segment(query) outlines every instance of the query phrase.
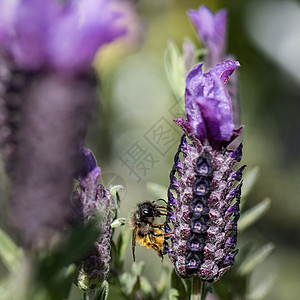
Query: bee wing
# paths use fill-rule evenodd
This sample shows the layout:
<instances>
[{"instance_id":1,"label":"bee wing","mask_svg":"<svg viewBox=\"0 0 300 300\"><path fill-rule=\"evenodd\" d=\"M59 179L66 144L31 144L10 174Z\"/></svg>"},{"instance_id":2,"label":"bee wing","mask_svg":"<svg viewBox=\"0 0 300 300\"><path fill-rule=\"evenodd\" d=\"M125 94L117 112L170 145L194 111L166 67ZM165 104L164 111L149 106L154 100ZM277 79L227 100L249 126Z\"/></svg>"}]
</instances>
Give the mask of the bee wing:
<instances>
[{"instance_id":1,"label":"bee wing","mask_svg":"<svg viewBox=\"0 0 300 300\"><path fill-rule=\"evenodd\" d=\"M137 232L133 231L132 240L132 249L133 261L135 261L135 253L136 239L136 233Z\"/></svg>"}]
</instances>

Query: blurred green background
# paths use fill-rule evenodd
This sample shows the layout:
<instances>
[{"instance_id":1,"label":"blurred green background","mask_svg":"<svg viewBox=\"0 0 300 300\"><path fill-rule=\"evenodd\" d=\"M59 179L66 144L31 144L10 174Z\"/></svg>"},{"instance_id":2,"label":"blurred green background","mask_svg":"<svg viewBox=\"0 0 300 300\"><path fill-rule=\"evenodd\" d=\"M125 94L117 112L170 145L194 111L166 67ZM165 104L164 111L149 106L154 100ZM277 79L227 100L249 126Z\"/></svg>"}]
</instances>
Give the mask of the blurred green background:
<instances>
[{"instance_id":1,"label":"blurred green background","mask_svg":"<svg viewBox=\"0 0 300 300\"><path fill-rule=\"evenodd\" d=\"M223 8L229 8L228 53L233 54L241 65L239 72L240 82L242 122L246 127L243 134L244 148L243 164L247 164L248 171L259 165L260 176L252 192L248 197L244 207L251 207L266 197L270 197L272 201L271 209L256 225L244 232L240 238L241 242L249 241L254 245L260 245L270 241L276 246L272 255L256 269L251 284L253 288L264 278L271 275L275 282L265 300L299 299L300 289L299 281L300 275L300 206L299 202L300 186L300 1L284 0L225 0L221 1L167 0L154 1L144 0L134 1L136 11L130 14L131 26L128 37L109 46L100 53L96 62L100 82L99 87L100 100L95 109L87 137L86 144L93 150L102 169L102 180L105 185L122 184L125 188L121 196L121 210L120 217L126 217L139 201L154 200L147 190L147 182L154 182L167 187L173 160L181 135L172 120L180 116L180 102L184 98L175 99L170 89L164 69L164 53L169 40L173 40L180 50L185 39L189 37L198 47L202 46L186 13L187 9L197 9L200 5L205 4L214 11ZM161 262L155 252L138 246L136 250L137 261L145 260L145 275L154 283L161 272ZM132 262L131 249L127 249L126 271L129 270ZM171 264L166 256L164 264ZM126 8L128 4L124 0L122 5Z\"/></svg>"},{"instance_id":2,"label":"blurred green background","mask_svg":"<svg viewBox=\"0 0 300 300\"><path fill-rule=\"evenodd\" d=\"M127 216L131 209L139 202L152 199L146 188L147 182L154 182L167 186L169 174L180 136L180 133L172 123L176 101L171 93L164 70L164 53L168 40L174 40L179 48L187 37L200 47L196 33L186 14L187 9L196 9L204 3L214 11L226 7L229 11L228 52L234 55L241 64L239 72L240 82L242 122L246 126L243 134L244 146L243 164L247 164L249 170L256 166L260 166L260 177L246 203L246 207L250 207L267 196L272 199L271 209L257 225L244 233L242 239L258 243L273 242L276 248L271 257L255 271L254 281L258 282L268 274L273 276L275 283L266 299L297 299L300 292L299 278L300 262L300 206L299 202L300 186L300 3L295 1L272 1L268 0L250 1L227 0L221 1L185 1L175 0L153 1L141 0L135 2L138 16L132 17L134 31L130 40L109 48L99 59L99 73L101 80L101 103L98 108L99 114L95 114L91 125L87 143L95 152L102 169L104 184L120 181L126 188L121 205L121 216ZM150 131L166 120L176 142L169 141L170 148L164 150L162 155L147 139ZM137 260L146 260L146 275L155 282L160 271L160 261L154 252L138 246L137 251ZM140 151L146 151L152 158L147 160L148 168L139 170L140 178L124 163L138 146ZM131 263L131 249L128 249L128 269Z\"/></svg>"}]
</instances>

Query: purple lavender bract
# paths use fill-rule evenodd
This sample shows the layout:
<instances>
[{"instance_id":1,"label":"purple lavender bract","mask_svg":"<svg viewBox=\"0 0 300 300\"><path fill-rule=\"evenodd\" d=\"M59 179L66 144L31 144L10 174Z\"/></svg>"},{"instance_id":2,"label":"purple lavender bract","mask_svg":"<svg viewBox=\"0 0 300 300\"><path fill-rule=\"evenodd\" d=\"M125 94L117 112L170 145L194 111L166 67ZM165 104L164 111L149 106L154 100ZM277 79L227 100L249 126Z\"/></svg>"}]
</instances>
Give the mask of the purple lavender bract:
<instances>
[{"instance_id":1,"label":"purple lavender bract","mask_svg":"<svg viewBox=\"0 0 300 300\"><path fill-rule=\"evenodd\" d=\"M6 0L2 0L0 4L0 44L19 66L26 69L34 70L43 68L62 72L75 73L89 66L96 52L101 46L110 42L125 33L125 28L118 23L121 16L112 6L113 1L109 0L80 0L74 1L42 0L20 0L16 1Z\"/></svg>"},{"instance_id":2,"label":"purple lavender bract","mask_svg":"<svg viewBox=\"0 0 300 300\"><path fill-rule=\"evenodd\" d=\"M177 122L184 124L188 127L192 125L192 132L203 145L206 141L213 146L217 146L224 142L228 142L232 137L234 128L234 124L232 114L230 97L225 87L225 85L230 75L240 64L236 61L232 61L228 60L216 65L211 71L202 74L202 64L199 64L190 71L186 79L185 105L188 122L178 118Z\"/></svg>"},{"instance_id":3,"label":"purple lavender bract","mask_svg":"<svg viewBox=\"0 0 300 300\"><path fill-rule=\"evenodd\" d=\"M165 232L171 232L170 245L166 242L165 249L174 265L177 274L183 277L198 276L203 280L214 282L227 270L233 265L236 253L237 223L239 216L239 205L241 193L241 183L235 186L236 182L241 180L241 174L245 166L236 171L232 170L236 163L241 160L242 144L233 152L225 148L241 133L242 127L235 131L232 116L230 98L226 90L225 85L230 74L240 65L236 61L225 61L215 66L210 72L203 74L200 65L191 70L186 79L186 95L185 93L187 120L183 118L174 120L184 133L174 160L174 165L170 174L170 184L168 192L168 215L166 221Z\"/></svg>"}]
</instances>

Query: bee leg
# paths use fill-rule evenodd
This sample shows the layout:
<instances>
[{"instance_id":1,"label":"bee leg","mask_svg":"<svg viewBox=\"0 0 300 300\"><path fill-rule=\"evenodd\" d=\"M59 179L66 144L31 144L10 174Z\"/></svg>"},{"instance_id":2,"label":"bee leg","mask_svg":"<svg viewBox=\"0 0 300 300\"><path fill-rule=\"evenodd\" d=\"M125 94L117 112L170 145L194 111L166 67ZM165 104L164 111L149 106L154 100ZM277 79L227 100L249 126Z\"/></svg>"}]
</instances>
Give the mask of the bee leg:
<instances>
[{"instance_id":1,"label":"bee leg","mask_svg":"<svg viewBox=\"0 0 300 300\"><path fill-rule=\"evenodd\" d=\"M167 208L164 206L159 205L155 204L155 207L160 210L161 210L163 211L159 211L161 215L165 215L167 214L166 211L167 213ZM160 199L152 201L153 204L159 201L164 201L167 205L167 202L163 199Z\"/></svg>"},{"instance_id":2,"label":"bee leg","mask_svg":"<svg viewBox=\"0 0 300 300\"><path fill-rule=\"evenodd\" d=\"M159 201L163 201L166 205L167 204L166 200L165 200L161 198L158 199L151 202L154 203Z\"/></svg>"},{"instance_id":3,"label":"bee leg","mask_svg":"<svg viewBox=\"0 0 300 300\"><path fill-rule=\"evenodd\" d=\"M135 253L136 239L136 233L137 232L133 231L132 240L132 249L133 261L135 261Z\"/></svg>"},{"instance_id":4,"label":"bee leg","mask_svg":"<svg viewBox=\"0 0 300 300\"><path fill-rule=\"evenodd\" d=\"M154 241L153 242L153 237L151 236L164 236L162 235L157 235L159 234L151 233L153 234L149 234L149 238L151 242L152 246L153 249L156 250L157 253L160 258L161 256L161 261L162 263L164 256L163 258L163 253L160 247L156 245Z\"/></svg>"}]
</instances>

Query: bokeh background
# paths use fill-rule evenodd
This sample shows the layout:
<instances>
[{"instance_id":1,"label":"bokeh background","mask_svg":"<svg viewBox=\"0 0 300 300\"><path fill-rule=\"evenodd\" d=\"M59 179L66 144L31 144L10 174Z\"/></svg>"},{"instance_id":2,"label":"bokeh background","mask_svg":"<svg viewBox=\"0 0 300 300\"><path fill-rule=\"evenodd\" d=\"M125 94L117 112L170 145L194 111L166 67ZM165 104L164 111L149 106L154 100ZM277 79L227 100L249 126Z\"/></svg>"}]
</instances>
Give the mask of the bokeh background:
<instances>
[{"instance_id":1,"label":"bokeh background","mask_svg":"<svg viewBox=\"0 0 300 300\"><path fill-rule=\"evenodd\" d=\"M86 141L87 145L93 150L102 169L102 180L105 185L122 184L125 188L121 197L121 217L127 217L130 211L140 202L154 199L147 189L147 183L152 182L168 187L169 174L180 137L180 132L172 121L180 112L178 104L184 98L176 99L170 89L164 68L164 56L168 41L173 40L180 50L186 38L191 39L197 46L201 46L194 29L185 12L189 9L196 9L204 3L214 11L225 7L229 10L228 52L234 55L241 65L239 72L240 83L242 122L246 126L243 134L244 146L244 155L243 162L249 171L258 166L260 175L244 207L251 207L268 196L272 199L271 210L254 226L243 233L242 239L258 245L271 242L276 246L273 254L256 269L251 284L253 288L261 279L271 275L275 282L265 299L279 300L286 299L299 299L300 289L299 281L300 273L300 136L300 1L292 0L212 0L206 1L184 0L164 0L160 1L134 0L135 11L130 12L131 26L128 37L109 46L100 53L95 62L99 77L99 90L100 100L95 109ZM161 263L155 252L138 246L136 250L137 260L145 260L145 274L153 283L157 279L161 269ZM129 271L132 262L131 249L128 247L126 267ZM125 9L131 6L125 1L121 1ZM164 263L169 264L168 257ZM153 131L158 134L153 137Z\"/></svg>"},{"instance_id":2,"label":"bokeh background","mask_svg":"<svg viewBox=\"0 0 300 300\"><path fill-rule=\"evenodd\" d=\"M154 199L147 191L147 182L153 182L167 186L174 153L178 144L180 133L172 123L176 101L171 92L164 69L164 52L170 39L181 49L184 39L189 38L197 45L201 45L186 13L189 8L196 9L204 3L214 11L223 8L229 8L228 52L234 55L241 64L239 72L240 82L242 122L246 126L243 134L244 146L244 162L250 170L259 165L259 179L247 200L246 207L250 207L267 197L272 199L271 209L256 225L244 233L242 238L258 244L270 241L276 246L274 252L261 266L256 269L252 284L271 274L275 282L266 299L278 300L287 299L297 299L300 292L299 278L300 262L300 198L300 22L300 1L253 0L207 1L175 0L153 1L142 0L135 1L136 15L132 13L132 31L129 39L113 45L100 54L96 62L101 80L100 92L101 100L91 125L87 143L95 152L102 169L104 183L121 183L127 188L122 197L121 216L127 216L131 209L139 202ZM178 141L162 154L147 141L148 133L165 120L170 125L172 136ZM130 168L123 163L134 151L138 151L137 146L153 156L154 162L148 159L148 170L138 170L143 175L139 179ZM150 280L155 281L160 271L160 261L154 252L138 246L137 251L137 260L144 260L146 264L145 271ZM131 249L128 249L127 269L131 263Z\"/></svg>"}]
</instances>

